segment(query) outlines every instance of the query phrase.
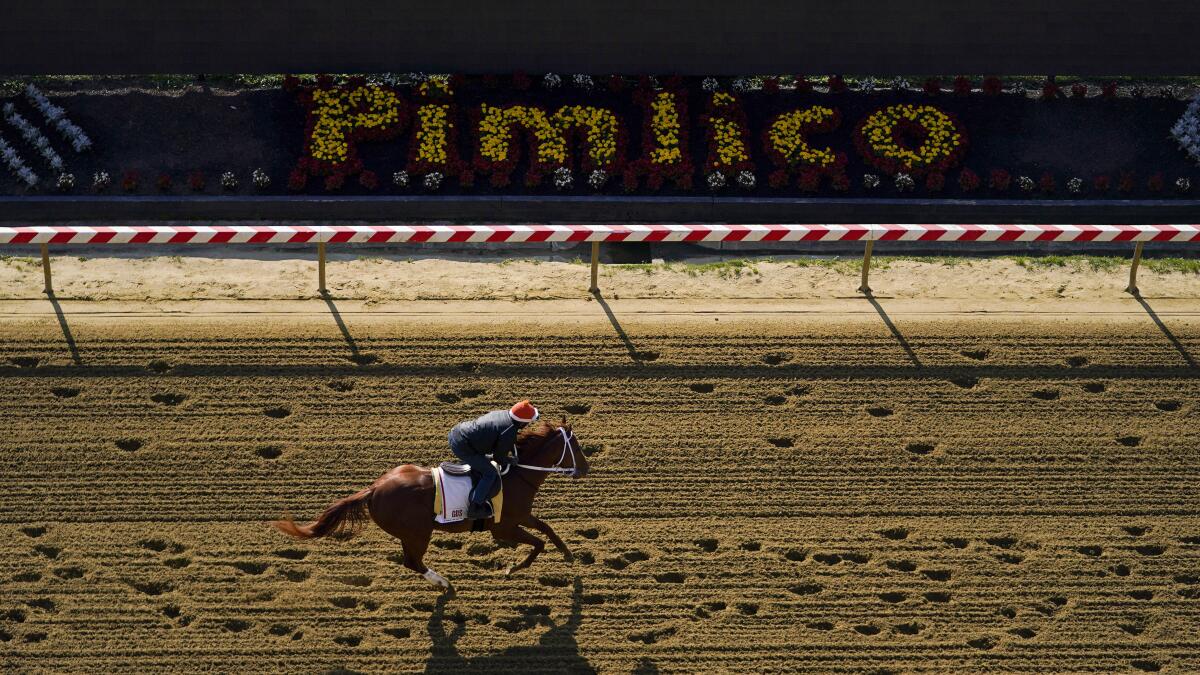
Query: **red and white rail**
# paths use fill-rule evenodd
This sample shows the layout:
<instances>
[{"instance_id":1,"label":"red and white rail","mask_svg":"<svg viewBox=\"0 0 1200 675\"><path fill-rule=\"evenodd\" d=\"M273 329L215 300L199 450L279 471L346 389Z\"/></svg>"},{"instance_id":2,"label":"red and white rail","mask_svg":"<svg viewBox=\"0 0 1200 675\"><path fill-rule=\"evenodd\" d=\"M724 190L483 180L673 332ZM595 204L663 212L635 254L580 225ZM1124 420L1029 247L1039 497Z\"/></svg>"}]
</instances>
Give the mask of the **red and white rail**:
<instances>
[{"instance_id":1,"label":"red and white rail","mask_svg":"<svg viewBox=\"0 0 1200 675\"><path fill-rule=\"evenodd\" d=\"M530 243L553 242L677 242L922 241L953 242L1200 242L1200 224L1115 225L1041 224L624 224L533 224L525 225L481 224L473 225L163 225L141 226L34 226L0 227L0 244L301 244L324 243Z\"/></svg>"},{"instance_id":2,"label":"red and white rail","mask_svg":"<svg viewBox=\"0 0 1200 675\"><path fill-rule=\"evenodd\" d=\"M1136 246L1127 291L1137 293L1136 276L1144 242L1200 242L1200 224L1100 225L1076 224L542 224L479 224L471 225L193 225L113 226L0 226L0 245L40 244L47 292L52 292L48 245L114 244L318 244L319 290L325 291L325 246L331 243L510 243L591 242L591 291L597 291L599 242L780 242L863 241L865 245L860 291L869 292L868 276L873 244L878 241L962 242L1135 242Z\"/></svg>"}]
</instances>

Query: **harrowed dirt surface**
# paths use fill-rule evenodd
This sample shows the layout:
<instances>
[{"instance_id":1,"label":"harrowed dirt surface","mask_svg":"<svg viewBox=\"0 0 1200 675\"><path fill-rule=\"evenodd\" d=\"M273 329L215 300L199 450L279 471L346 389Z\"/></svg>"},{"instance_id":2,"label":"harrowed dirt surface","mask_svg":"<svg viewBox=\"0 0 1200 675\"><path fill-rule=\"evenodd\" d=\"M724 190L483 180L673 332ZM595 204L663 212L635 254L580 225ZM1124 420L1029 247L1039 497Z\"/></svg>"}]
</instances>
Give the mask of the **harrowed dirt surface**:
<instances>
[{"instance_id":1,"label":"harrowed dirt surface","mask_svg":"<svg viewBox=\"0 0 1200 675\"><path fill-rule=\"evenodd\" d=\"M1200 311L1196 299L1135 299L1112 292L1098 300L985 301L880 299L467 302L262 301L0 300L0 664L13 671L526 672L779 672L1196 672L1200 667ZM488 534L436 535L425 561L458 586L453 600L401 566L400 546L372 525L351 541L293 542L263 523L286 513L306 520L401 462L431 463L447 457L446 432L456 421L528 395L549 416L570 415L594 469L587 479L548 479L534 511L563 535L578 559L569 565L552 549L512 580L499 571L524 552L495 547Z\"/></svg>"}]
</instances>

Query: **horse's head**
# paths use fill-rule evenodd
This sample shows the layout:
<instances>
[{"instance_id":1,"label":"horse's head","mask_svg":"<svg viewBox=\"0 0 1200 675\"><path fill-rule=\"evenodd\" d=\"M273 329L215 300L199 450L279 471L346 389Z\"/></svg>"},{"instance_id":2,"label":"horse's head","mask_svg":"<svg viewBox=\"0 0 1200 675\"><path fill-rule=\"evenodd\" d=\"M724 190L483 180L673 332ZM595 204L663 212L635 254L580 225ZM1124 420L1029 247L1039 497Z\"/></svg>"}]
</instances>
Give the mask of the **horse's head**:
<instances>
[{"instance_id":1,"label":"horse's head","mask_svg":"<svg viewBox=\"0 0 1200 675\"><path fill-rule=\"evenodd\" d=\"M587 474L590 468L587 458L565 417L563 417L560 424L544 422L527 427L519 434L517 445L517 464L524 468L552 473L568 473L574 478L580 478Z\"/></svg>"}]
</instances>

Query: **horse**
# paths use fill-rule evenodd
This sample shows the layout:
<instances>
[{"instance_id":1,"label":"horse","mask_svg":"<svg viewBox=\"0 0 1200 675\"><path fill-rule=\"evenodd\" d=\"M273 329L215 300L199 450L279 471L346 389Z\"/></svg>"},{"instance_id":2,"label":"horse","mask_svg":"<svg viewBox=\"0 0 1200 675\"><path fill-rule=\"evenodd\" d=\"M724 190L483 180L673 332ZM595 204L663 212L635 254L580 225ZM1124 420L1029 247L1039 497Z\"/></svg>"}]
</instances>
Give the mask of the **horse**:
<instances>
[{"instance_id":1,"label":"horse","mask_svg":"<svg viewBox=\"0 0 1200 675\"><path fill-rule=\"evenodd\" d=\"M272 521L270 525L297 539L313 539L331 536L340 539L350 538L365 525L368 512L372 521L387 533L400 540L404 555L404 565L452 596L455 589L446 578L424 564L423 560L434 530L456 533L482 528L490 532L498 544L526 544L533 547L526 559L506 569L506 577L530 566L545 548L545 542L523 528L530 527L548 537L569 564L574 555L549 525L532 515L533 502L542 484L551 473L569 474L577 479L587 474L591 468L565 416L559 424L541 422L522 429L517 436L512 464L502 477L503 501L499 523L494 517L479 521L467 520L445 524L434 521L434 485L430 469L412 464L397 466L379 477L369 487L333 503L312 523L300 526L290 519Z\"/></svg>"}]
</instances>

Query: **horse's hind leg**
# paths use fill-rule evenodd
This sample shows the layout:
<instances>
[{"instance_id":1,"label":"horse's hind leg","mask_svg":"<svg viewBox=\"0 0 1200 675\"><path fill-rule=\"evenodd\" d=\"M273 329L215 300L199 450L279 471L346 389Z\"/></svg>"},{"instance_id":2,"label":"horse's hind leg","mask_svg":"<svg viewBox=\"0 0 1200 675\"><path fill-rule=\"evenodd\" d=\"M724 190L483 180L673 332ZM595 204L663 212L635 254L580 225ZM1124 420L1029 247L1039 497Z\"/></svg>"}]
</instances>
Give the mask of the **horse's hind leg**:
<instances>
[{"instance_id":1,"label":"horse's hind leg","mask_svg":"<svg viewBox=\"0 0 1200 675\"><path fill-rule=\"evenodd\" d=\"M429 536L423 538L415 537L411 539L402 539L401 541L404 552L404 566L423 576L428 581L443 588L447 594L454 595L454 589L448 580L423 563L423 557L428 547Z\"/></svg>"},{"instance_id":2,"label":"horse's hind leg","mask_svg":"<svg viewBox=\"0 0 1200 675\"><path fill-rule=\"evenodd\" d=\"M565 560L569 563L574 561L573 555L565 543L548 524L533 516L529 515L523 523L535 529L547 537L563 555Z\"/></svg>"}]
</instances>

